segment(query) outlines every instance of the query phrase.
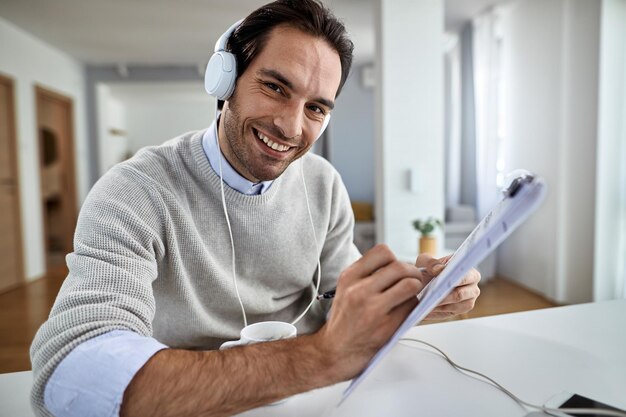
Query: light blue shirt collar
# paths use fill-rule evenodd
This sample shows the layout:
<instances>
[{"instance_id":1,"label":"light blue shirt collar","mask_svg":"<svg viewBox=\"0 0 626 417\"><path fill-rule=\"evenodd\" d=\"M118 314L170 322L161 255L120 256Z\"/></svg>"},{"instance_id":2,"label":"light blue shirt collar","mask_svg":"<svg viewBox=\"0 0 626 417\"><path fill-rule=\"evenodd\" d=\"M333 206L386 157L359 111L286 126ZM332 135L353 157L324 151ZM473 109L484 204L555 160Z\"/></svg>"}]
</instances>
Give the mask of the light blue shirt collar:
<instances>
[{"instance_id":1,"label":"light blue shirt collar","mask_svg":"<svg viewBox=\"0 0 626 417\"><path fill-rule=\"evenodd\" d=\"M204 151L213 170L219 175L219 152L221 153L222 167L222 178L227 185L240 193L248 195L257 195L262 194L268 190L274 181L263 181L258 183L254 183L246 179L233 168L220 150L217 145L217 123L213 122L211 126L208 128L203 136L202 143Z\"/></svg>"}]
</instances>

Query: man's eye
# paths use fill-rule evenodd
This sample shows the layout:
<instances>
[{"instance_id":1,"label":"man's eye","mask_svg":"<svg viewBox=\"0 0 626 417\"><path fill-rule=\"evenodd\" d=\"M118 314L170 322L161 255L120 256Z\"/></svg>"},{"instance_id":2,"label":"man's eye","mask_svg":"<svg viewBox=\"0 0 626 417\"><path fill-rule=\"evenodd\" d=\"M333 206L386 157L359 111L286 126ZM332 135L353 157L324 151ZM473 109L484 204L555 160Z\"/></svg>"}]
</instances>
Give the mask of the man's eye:
<instances>
[{"instance_id":1,"label":"man's eye","mask_svg":"<svg viewBox=\"0 0 626 417\"><path fill-rule=\"evenodd\" d=\"M325 109L319 106L315 105L310 105L309 108L311 110L322 115L325 115L326 113Z\"/></svg>"},{"instance_id":2,"label":"man's eye","mask_svg":"<svg viewBox=\"0 0 626 417\"><path fill-rule=\"evenodd\" d=\"M277 85L273 83L268 82L264 84L266 85L265 86L272 90L276 91L274 92L282 93L282 88Z\"/></svg>"}]
</instances>

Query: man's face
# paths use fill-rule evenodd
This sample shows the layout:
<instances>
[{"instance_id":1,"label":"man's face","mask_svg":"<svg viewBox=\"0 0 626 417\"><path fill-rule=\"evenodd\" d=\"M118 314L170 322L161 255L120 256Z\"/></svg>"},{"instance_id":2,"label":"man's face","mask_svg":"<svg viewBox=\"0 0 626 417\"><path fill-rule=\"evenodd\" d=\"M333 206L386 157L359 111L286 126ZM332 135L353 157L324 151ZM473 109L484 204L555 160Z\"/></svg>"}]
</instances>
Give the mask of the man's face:
<instances>
[{"instance_id":1,"label":"man's face","mask_svg":"<svg viewBox=\"0 0 626 417\"><path fill-rule=\"evenodd\" d=\"M219 131L221 149L232 166L243 176L253 182L272 180L281 175L290 163L304 155L314 143L321 129L326 115L331 111L340 81L341 67L338 53L325 41L288 26L279 26L271 31L263 49L239 78L233 95L224 105Z\"/></svg>"}]
</instances>

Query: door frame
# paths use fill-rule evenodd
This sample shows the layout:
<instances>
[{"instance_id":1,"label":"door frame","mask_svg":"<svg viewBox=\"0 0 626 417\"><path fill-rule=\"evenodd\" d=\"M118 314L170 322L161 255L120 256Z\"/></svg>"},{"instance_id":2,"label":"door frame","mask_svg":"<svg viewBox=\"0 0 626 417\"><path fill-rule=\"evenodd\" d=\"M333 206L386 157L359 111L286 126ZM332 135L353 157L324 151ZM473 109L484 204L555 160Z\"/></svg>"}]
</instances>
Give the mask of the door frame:
<instances>
[{"instance_id":1,"label":"door frame","mask_svg":"<svg viewBox=\"0 0 626 417\"><path fill-rule=\"evenodd\" d=\"M47 99L54 100L61 103L65 108L66 119L64 122L67 126L67 138L66 159L63 168L67 178L61 189L62 201L67 202L67 207L63 208L69 211L68 217L70 218L71 226L64 234L64 242L70 246L68 250L72 251L74 232L77 220L78 211L77 206L75 156L74 125L74 106L73 99L40 85L35 85L36 123L39 154L39 174L40 180L42 179L43 157L42 139L41 110L41 103L42 99ZM44 213L45 203L41 195L40 202L42 208L43 236L44 251L46 260L46 274L52 266L48 264L48 252L49 248L47 236L48 232L48 224Z\"/></svg>"},{"instance_id":2,"label":"door frame","mask_svg":"<svg viewBox=\"0 0 626 417\"><path fill-rule=\"evenodd\" d=\"M6 288L0 292L5 292L22 285L25 284L23 243L21 216L21 193L19 169L19 156L18 152L16 120L15 97L15 83L14 79L0 72L0 83L7 87L9 96L8 115L9 144L10 154L14 156L15 163L12 166L12 171L15 181L15 200L14 205L16 225L16 236L17 254L18 260L17 265L18 281L16 284Z\"/></svg>"}]
</instances>

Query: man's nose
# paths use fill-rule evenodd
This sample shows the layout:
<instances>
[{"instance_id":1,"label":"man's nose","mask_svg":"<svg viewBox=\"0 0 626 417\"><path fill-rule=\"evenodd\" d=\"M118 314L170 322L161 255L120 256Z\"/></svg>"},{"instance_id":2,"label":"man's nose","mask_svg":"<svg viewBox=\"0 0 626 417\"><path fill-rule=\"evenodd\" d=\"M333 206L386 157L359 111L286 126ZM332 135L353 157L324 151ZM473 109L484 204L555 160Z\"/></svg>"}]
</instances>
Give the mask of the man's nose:
<instances>
[{"instance_id":1,"label":"man's nose","mask_svg":"<svg viewBox=\"0 0 626 417\"><path fill-rule=\"evenodd\" d=\"M303 131L304 115L302 107L294 105L284 107L274 116L274 124L281 132L285 138L290 139L301 136Z\"/></svg>"}]
</instances>

